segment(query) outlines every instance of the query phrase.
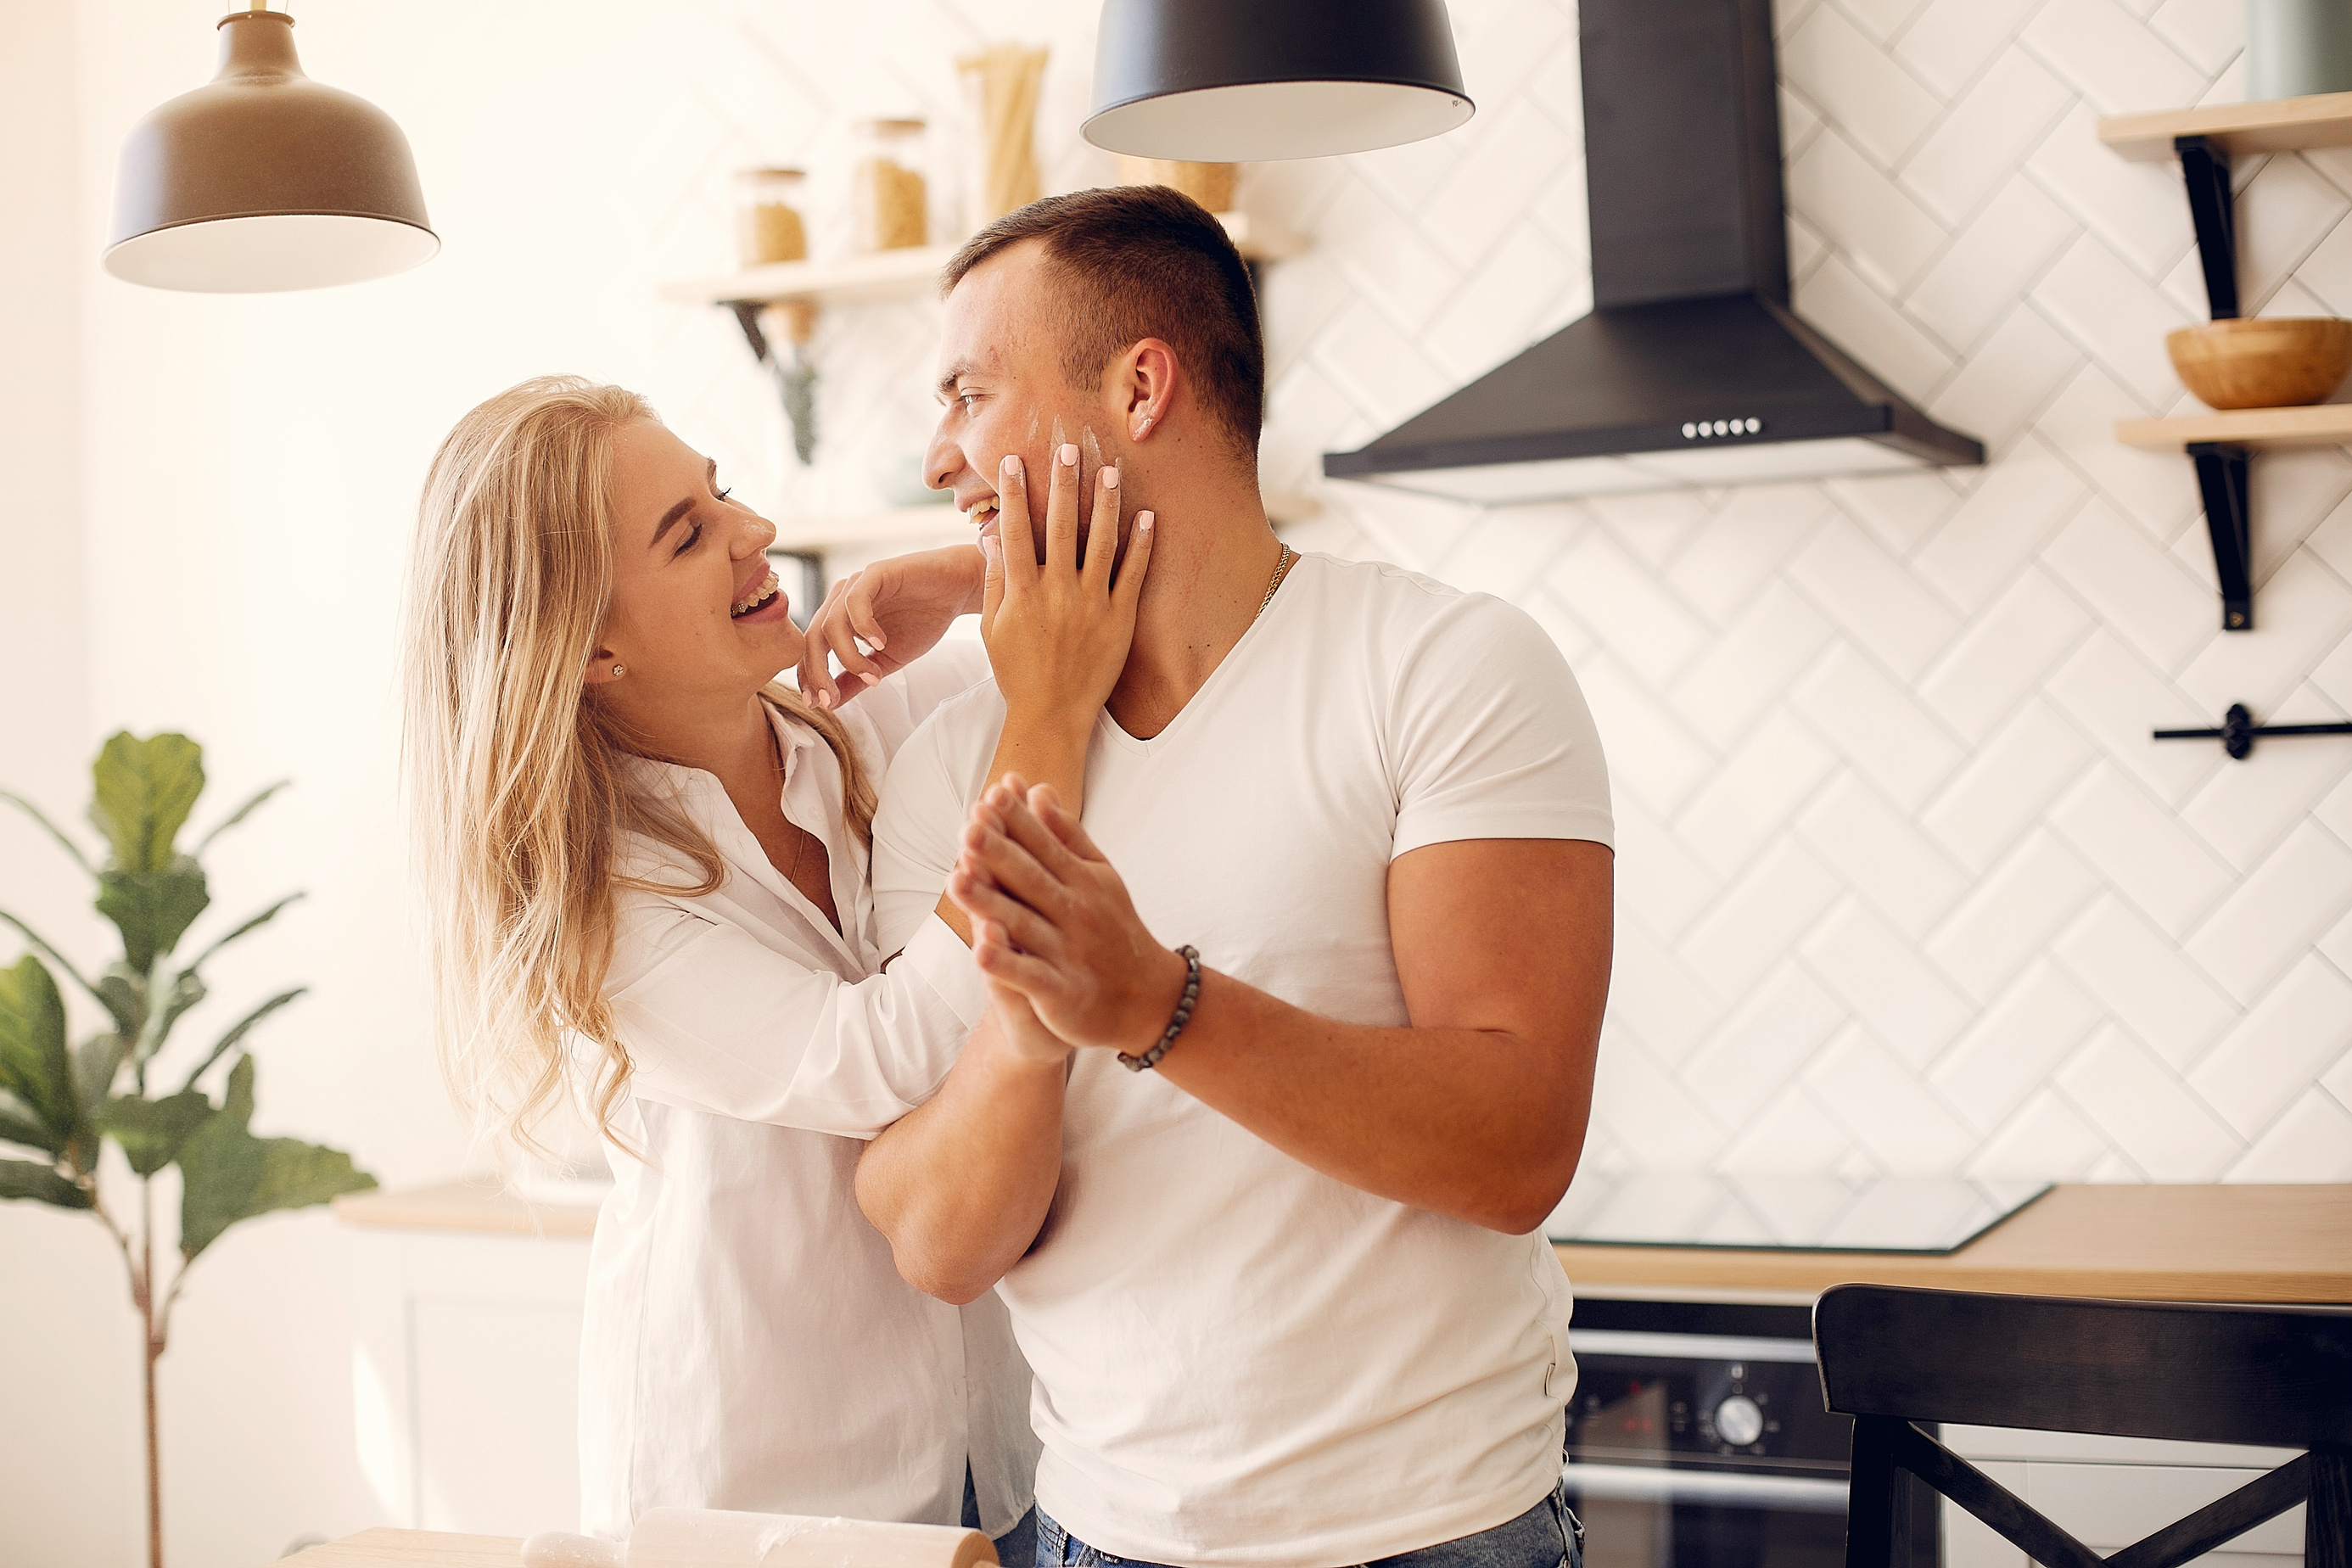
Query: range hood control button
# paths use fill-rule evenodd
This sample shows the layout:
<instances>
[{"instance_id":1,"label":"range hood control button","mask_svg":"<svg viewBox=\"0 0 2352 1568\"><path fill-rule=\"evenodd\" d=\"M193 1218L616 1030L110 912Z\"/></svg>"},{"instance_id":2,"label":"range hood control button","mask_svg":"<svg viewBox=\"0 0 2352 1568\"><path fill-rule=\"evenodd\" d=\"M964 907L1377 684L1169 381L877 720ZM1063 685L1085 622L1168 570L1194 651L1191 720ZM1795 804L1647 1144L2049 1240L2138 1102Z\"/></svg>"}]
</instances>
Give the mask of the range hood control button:
<instances>
[{"instance_id":1,"label":"range hood control button","mask_svg":"<svg viewBox=\"0 0 2352 1568\"><path fill-rule=\"evenodd\" d=\"M1756 417L1749 417L1685 422L1681 426L1681 434L1686 439L1704 439L1728 436L1755 435L1763 431L1763 422Z\"/></svg>"},{"instance_id":2,"label":"range hood control button","mask_svg":"<svg viewBox=\"0 0 2352 1568\"><path fill-rule=\"evenodd\" d=\"M1746 1447L1758 1441L1763 1434L1764 1423L1761 1410L1756 1402L1744 1394L1733 1394L1720 1403L1713 1413L1713 1425L1720 1440L1734 1447Z\"/></svg>"}]
</instances>

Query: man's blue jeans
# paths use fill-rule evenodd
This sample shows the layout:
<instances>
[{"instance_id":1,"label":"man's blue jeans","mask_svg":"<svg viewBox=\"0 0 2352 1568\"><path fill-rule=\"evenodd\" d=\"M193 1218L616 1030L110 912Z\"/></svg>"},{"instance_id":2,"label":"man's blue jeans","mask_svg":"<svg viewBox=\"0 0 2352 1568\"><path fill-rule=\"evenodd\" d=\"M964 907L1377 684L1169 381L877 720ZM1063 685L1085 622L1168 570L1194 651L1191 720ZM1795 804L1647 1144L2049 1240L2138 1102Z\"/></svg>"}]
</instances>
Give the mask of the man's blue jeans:
<instances>
[{"instance_id":1,"label":"man's blue jeans","mask_svg":"<svg viewBox=\"0 0 2352 1568\"><path fill-rule=\"evenodd\" d=\"M1517 1518L1492 1529L1473 1535L1378 1560L1363 1568L1582 1568L1583 1528L1568 1505L1564 1480L1553 1492ZM1035 1568L1166 1568L1111 1555L1076 1539L1040 1509L1035 1515Z\"/></svg>"}]
</instances>

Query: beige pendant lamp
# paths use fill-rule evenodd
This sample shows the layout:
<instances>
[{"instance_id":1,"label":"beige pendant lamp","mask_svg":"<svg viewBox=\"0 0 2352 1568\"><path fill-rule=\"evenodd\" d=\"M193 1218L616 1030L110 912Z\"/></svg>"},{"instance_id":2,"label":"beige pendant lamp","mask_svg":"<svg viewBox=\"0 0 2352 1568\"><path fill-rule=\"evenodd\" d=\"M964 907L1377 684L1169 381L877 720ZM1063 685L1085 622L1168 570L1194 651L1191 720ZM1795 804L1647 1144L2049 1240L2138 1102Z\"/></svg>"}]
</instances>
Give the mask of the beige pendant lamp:
<instances>
[{"instance_id":1,"label":"beige pendant lamp","mask_svg":"<svg viewBox=\"0 0 2352 1568\"><path fill-rule=\"evenodd\" d=\"M150 287L200 292L273 292L320 288L379 278L416 267L437 252L407 141L391 118L362 99L308 79L296 55L291 16L264 9L257 0L253 10L229 15L219 23L221 66L213 82L161 105L131 130L121 151L105 268L116 277Z\"/></svg>"}]
</instances>

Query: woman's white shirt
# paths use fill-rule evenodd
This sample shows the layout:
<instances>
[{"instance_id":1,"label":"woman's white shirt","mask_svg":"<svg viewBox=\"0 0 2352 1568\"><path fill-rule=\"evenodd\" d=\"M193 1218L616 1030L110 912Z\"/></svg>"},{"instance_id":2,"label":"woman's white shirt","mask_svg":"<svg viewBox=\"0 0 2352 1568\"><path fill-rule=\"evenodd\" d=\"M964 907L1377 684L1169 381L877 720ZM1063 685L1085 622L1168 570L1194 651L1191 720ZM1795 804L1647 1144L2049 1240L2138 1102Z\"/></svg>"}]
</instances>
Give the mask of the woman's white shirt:
<instances>
[{"instance_id":1,"label":"woman's white shirt","mask_svg":"<svg viewBox=\"0 0 2352 1568\"><path fill-rule=\"evenodd\" d=\"M983 1012L986 1001L961 942L935 918L884 973L865 848L846 826L838 764L821 737L777 715L785 816L826 845L840 931L772 867L711 773L639 760L630 763L634 787L668 798L719 849L726 880L702 896L623 891L606 994L635 1069L611 1121L639 1158L608 1145L616 1181L596 1225L581 1362L583 1528L618 1538L646 1508L681 1506L958 1523L969 1458L984 1530L1002 1535L1030 1505L1037 1445L1027 1422L1030 1378L994 1294L959 1310L918 1293L898 1276L887 1245L856 1209L852 1181L862 1142L929 1097ZM988 674L979 645L950 642L846 706L842 721L875 779L929 711ZM691 888L700 874L656 845L633 837L622 856L624 874Z\"/></svg>"}]
</instances>

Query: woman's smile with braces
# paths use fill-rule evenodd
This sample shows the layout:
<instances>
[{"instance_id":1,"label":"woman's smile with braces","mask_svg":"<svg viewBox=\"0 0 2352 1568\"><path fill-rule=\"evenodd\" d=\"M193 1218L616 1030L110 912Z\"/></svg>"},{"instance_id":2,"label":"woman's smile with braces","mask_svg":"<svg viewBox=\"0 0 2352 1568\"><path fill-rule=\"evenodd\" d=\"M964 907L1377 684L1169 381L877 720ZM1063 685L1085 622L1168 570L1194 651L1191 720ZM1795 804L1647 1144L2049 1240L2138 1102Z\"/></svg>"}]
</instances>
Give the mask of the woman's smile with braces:
<instances>
[{"instance_id":1,"label":"woman's smile with braces","mask_svg":"<svg viewBox=\"0 0 2352 1568\"><path fill-rule=\"evenodd\" d=\"M767 572L762 580L749 595L734 603L730 607L730 618L739 617L758 608L771 599L779 591L780 584L776 574L772 571Z\"/></svg>"}]
</instances>

